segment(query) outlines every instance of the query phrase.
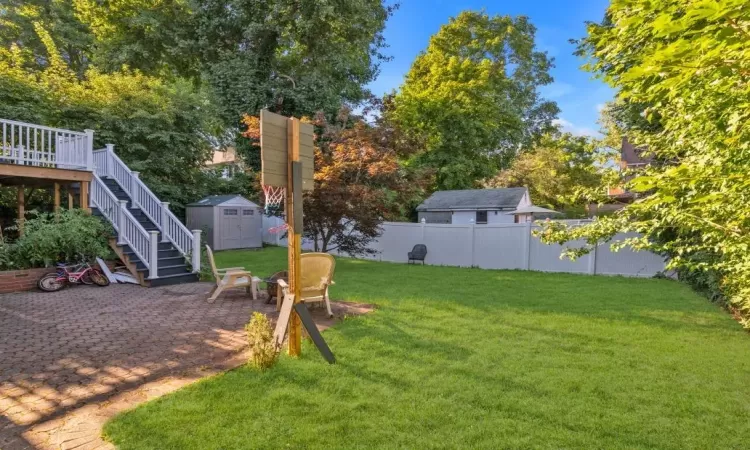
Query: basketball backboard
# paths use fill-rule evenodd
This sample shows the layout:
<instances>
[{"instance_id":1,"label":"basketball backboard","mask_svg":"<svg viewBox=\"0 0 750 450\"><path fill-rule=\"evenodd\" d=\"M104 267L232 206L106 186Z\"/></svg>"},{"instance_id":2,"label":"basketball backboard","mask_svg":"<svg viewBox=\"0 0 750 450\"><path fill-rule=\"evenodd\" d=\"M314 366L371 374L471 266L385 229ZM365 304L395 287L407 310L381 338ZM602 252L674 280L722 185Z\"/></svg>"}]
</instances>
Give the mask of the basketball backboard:
<instances>
[{"instance_id":1,"label":"basketball backboard","mask_svg":"<svg viewBox=\"0 0 750 450\"><path fill-rule=\"evenodd\" d=\"M283 116L261 109L260 121L261 139L262 184L279 187L287 187L288 180L287 175L289 164L288 129L290 120ZM312 124L300 123L299 145L300 159L302 166L302 184L303 190L312 190L314 186L314 154L313 139L314 129Z\"/></svg>"}]
</instances>

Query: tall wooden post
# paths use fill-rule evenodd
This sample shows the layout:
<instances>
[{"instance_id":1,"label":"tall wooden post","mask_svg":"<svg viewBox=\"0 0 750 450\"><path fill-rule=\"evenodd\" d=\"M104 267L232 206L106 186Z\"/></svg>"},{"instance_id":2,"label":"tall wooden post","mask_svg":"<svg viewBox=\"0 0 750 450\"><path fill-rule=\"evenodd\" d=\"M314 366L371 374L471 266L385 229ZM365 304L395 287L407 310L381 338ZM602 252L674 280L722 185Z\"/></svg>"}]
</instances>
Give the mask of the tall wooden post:
<instances>
[{"instance_id":1,"label":"tall wooden post","mask_svg":"<svg viewBox=\"0 0 750 450\"><path fill-rule=\"evenodd\" d=\"M25 200L24 185L20 185L17 189L17 199L18 215L18 219L17 223L19 235L23 237L24 231L25 209Z\"/></svg>"},{"instance_id":2,"label":"tall wooden post","mask_svg":"<svg viewBox=\"0 0 750 450\"><path fill-rule=\"evenodd\" d=\"M68 210L72 210L74 207L74 196L72 191L72 187L69 183L67 186L68 207Z\"/></svg>"},{"instance_id":3,"label":"tall wooden post","mask_svg":"<svg viewBox=\"0 0 750 450\"><path fill-rule=\"evenodd\" d=\"M301 299L301 275L300 268L302 222L302 203L301 199L302 189L302 183L300 165L300 119L290 118L287 125L288 141L288 163L286 201L286 217L288 228L288 257L290 290L294 295L295 303L299 303ZM299 356L301 352L301 321L296 312L292 310L290 320L288 353L292 356Z\"/></svg>"},{"instance_id":4,"label":"tall wooden post","mask_svg":"<svg viewBox=\"0 0 750 450\"><path fill-rule=\"evenodd\" d=\"M89 207L89 182L81 181L80 186L79 198L80 208L90 213L91 211Z\"/></svg>"},{"instance_id":5,"label":"tall wooden post","mask_svg":"<svg viewBox=\"0 0 750 450\"><path fill-rule=\"evenodd\" d=\"M55 181L54 185L53 204L54 208L54 212L56 219L59 219L60 207L60 183Z\"/></svg>"}]
</instances>

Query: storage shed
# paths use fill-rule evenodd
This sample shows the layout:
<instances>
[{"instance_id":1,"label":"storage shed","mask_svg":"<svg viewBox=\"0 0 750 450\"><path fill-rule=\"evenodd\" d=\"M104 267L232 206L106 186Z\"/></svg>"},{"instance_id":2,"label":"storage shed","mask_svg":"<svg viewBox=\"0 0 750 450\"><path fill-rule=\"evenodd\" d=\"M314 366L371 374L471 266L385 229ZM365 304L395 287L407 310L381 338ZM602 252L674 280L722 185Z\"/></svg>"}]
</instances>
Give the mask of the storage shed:
<instances>
[{"instance_id":1,"label":"storage shed","mask_svg":"<svg viewBox=\"0 0 750 450\"><path fill-rule=\"evenodd\" d=\"M205 235L204 240L213 250L220 250L244 248L257 248L262 247L262 210L259 206L239 195L215 195L187 205L186 210L186 220L188 229L199 229L204 231Z\"/></svg>"}]
</instances>

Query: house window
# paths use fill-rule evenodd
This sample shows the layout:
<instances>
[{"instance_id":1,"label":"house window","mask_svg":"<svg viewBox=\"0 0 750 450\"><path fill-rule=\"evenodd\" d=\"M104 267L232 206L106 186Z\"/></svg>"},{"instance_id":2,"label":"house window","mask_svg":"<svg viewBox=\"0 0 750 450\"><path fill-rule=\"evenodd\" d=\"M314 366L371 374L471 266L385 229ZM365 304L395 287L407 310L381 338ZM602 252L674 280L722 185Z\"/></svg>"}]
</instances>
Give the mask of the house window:
<instances>
[{"instance_id":1,"label":"house window","mask_svg":"<svg viewBox=\"0 0 750 450\"><path fill-rule=\"evenodd\" d=\"M243 216L250 216L254 215L254 211L252 210L243 210Z\"/></svg>"},{"instance_id":2,"label":"house window","mask_svg":"<svg viewBox=\"0 0 750 450\"><path fill-rule=\"evenodd\" d=\"M476 211L476 223L479 224L487 224L488 218L487 220L488 212L486 211Z\"/></svg>"},{"instance_id":3,"label":"house window","mask_svg":"<svg viewBox=\"0 0 750 450\"><path fill-rule=\"evenodd\" d=\"M227 216L234 216L238 215L238 210L236 209L224 209L224 215Z\"/></svg>"}]
</instances>

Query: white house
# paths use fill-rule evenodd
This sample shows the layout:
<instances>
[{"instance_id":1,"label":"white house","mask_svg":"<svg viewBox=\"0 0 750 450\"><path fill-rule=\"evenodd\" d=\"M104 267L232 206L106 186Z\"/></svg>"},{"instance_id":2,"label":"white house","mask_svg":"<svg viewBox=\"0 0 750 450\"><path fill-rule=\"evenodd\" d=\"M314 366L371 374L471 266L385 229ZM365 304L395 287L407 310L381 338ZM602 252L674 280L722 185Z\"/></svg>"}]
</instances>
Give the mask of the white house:
<instances>
[{"instance_id":1,"label":"white house","mask_svg":"<svg viewBox=\"0 0 750 450\"><path fill-rule=\"evenodd\" d=\"M484 189L464 190L440 191L434 193L420 205L417 208L419 222L450 224L473 224L513 223L519 220L515 216L507 213L532 205L527 187L515 188Z\"/></svg>"}]
</instances>

